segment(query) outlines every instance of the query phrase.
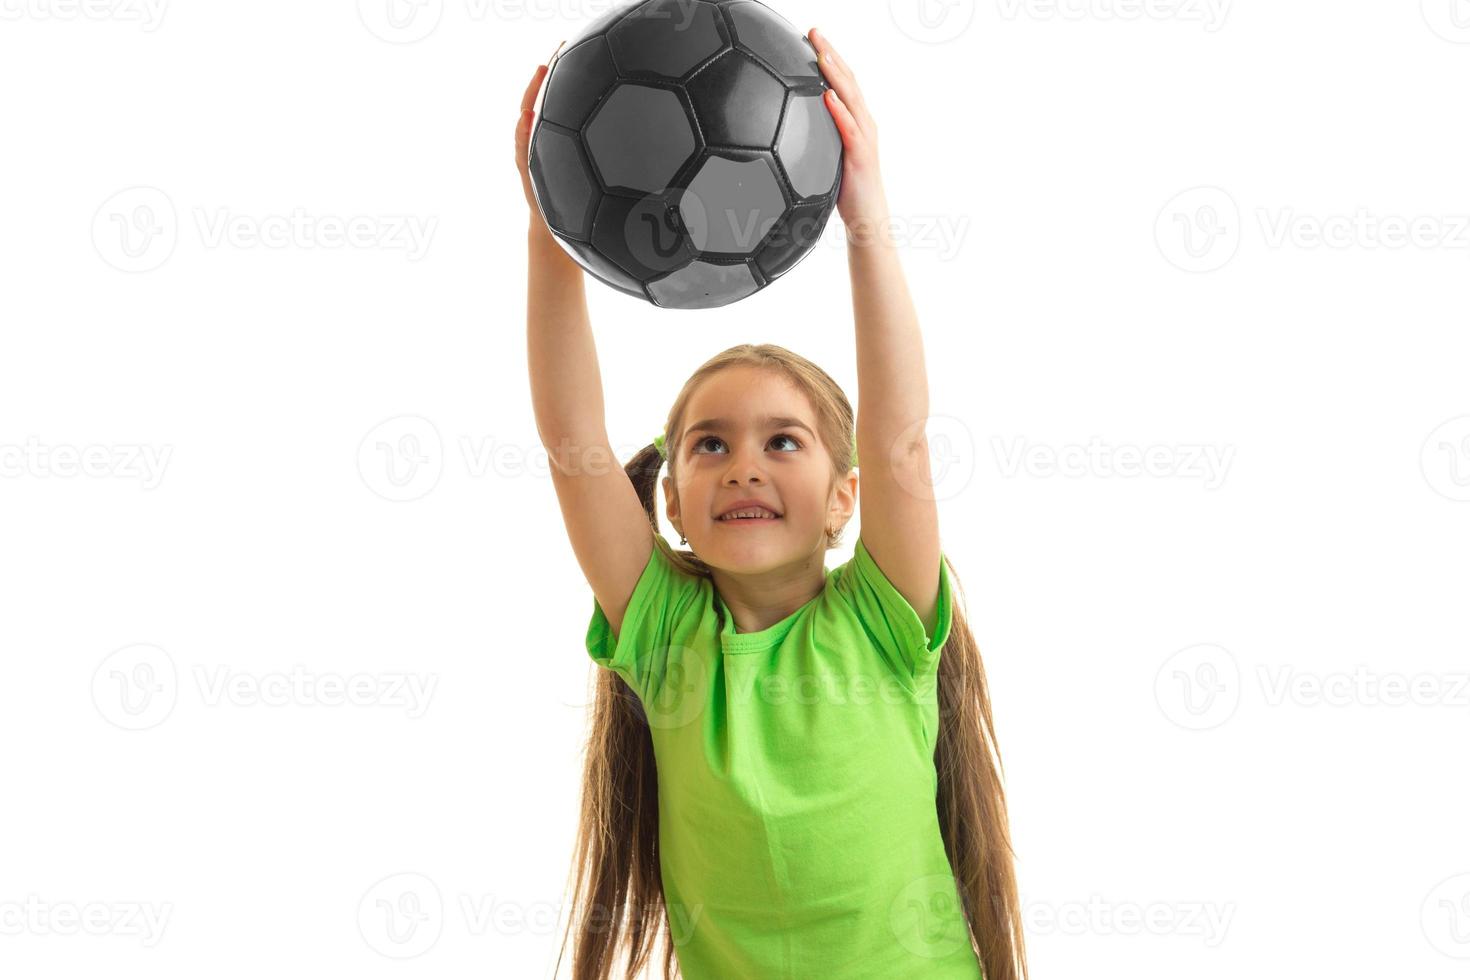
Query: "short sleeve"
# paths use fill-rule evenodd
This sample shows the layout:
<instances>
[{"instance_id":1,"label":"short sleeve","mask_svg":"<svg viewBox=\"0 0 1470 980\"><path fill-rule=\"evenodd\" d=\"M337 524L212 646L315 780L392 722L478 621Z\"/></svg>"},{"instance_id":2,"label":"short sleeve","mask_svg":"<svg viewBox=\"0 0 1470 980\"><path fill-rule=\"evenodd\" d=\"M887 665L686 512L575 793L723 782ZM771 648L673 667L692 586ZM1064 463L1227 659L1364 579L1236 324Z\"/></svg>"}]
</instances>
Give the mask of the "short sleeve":
<instances>
[{"instance_id":1,"label":"short sleeve","mask_svg":"<svg viewBox=\"0 0 1470 980\"><path fill-rule=\"evenodd\" d=\"M619 630L615 635L607 616L596 599L586 636L586 649L595 663L618 674L643 698L666 670L670 648L687 643L698 622L703 590L707 587L704 577L686 571L675 564L661 535L655 534L651 553L631 596Z\"/></svg>"},{"instance_id":2,"label":"short sleeve","mask_svg":"<svg viewBox=\"0 0 1470 980\"><path fill-rule=\"evenodd\" d=\"M933 674L937 669L940 654L951 630L953 606L950 578L946 561L941 553L935 631L932 638L928 636L919 615L877 565L859 535L853 555L838 583L837 590L847 598L864 628L886 660L911 679Z\"/></svg>"}]
</instances>

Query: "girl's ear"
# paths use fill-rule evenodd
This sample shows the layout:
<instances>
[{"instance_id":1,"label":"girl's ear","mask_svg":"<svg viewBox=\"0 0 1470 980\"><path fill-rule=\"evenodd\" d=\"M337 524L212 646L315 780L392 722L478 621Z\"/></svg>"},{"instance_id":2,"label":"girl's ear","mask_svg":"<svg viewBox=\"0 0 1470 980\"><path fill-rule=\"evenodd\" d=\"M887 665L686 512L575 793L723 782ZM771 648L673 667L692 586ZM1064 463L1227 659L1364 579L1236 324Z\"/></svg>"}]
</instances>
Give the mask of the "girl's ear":
<instances>
[{"instance_id":1,"label":"girl's ear","mask_svg":"<svg viewBox=\"0 0 1470 980\"><path fill-rule=\"evenodd\" d=\"M852 517L855 512L859 483L859 477L856 470L849 470L847 474L835 484L831 505L832 519L838 522L838 526L844 526Z\"/></svg>"},{"instance_id":2,"label":"girl's ear","mask_svg":"<svg viewBox=\"0 0 1470 980\"><path fill-rule=\"evenodd\" d=\"M666 503L666 514L671 525L677 526L679 515L677 498L673 490L672 478L665 475L662 479L663 490Z\"/></svg>"}]
</instances>

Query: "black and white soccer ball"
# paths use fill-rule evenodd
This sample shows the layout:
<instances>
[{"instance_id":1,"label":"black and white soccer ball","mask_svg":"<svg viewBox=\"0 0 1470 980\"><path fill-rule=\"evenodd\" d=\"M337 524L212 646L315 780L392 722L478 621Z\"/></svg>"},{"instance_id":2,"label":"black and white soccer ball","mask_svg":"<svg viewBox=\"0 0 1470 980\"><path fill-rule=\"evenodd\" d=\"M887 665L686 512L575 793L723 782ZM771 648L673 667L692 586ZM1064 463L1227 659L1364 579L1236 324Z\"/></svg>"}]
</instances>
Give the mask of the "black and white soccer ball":
<instances>
[{"instance_id":1,"label":"black and white soccer ball","mask_svg":"<svg viewBox=\"0 0 1470 980\"><path fill-rule=\"evenodd\" d=\"M755 0L638 0L607 12L553 60L544 88L528 161L538 205L559 244L591 275L621 291L665 308L717 308L751 295L791 269L819 240L840 192L843 142L824 100L825 83L810 41L770 8Z\"/></svg>"}]
</instances>

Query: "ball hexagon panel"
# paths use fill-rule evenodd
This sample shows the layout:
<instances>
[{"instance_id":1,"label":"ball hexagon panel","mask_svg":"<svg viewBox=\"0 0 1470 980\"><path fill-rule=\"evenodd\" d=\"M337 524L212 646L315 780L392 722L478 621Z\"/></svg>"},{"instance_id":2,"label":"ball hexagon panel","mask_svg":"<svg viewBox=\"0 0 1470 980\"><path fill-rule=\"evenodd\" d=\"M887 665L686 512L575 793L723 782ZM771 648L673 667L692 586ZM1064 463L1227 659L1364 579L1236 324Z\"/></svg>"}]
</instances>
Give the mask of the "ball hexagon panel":
<instances>
[{"instance_id":1,"label":"ball hexagon panel","mask_svg":"<svg viewBox=\"0 0 1470 980\"><path fill-rule=\"evenodd\" d=\"M595 113L585 135L593 163L605 186L652 193L662 191L696 150L695 136L684 106L673 91L634 83L622 83L606 98Z\"/></svg>"},{"instance_id":2,"label":"ball hexagon panel","mask_svg":"<svg viewBox=\"0 0 1470 980\"><path fill-rule=\"evenodd\" d=\"M779 73L794 79L809 78L814 81L821 81L822 77L814 47L795 27L770 8L754 0L738 0L725 5L724 10L733 23L738 44L763 60Z\"/></svg>"},{"instance_id":3,"label":"ball hexagon panel","mask_svg":"<svg viewBox=\"0 0 1470 980\"><path fill-rule=\"evenodd\" d=\"M604 37L594 36L578 44L559 57L549 79L542 107L542 114L545 119L574 130L580 129L600 96L617 81L617 72Z\"/></svg>"},{"instance_id":4,"label":"ball hexagon panel","mask_svg":"<svg viewBox=\"0 0 1470 980\"><path fill-rule=\"evenodd\" d=\"M591 220L599 192L585 162L576 136L544 124L539 131L529 163L535 192L549 226L573 238L588 241L591 229Z\"/></svg>"},{"instance_id":5,"label":"ball hexagon panel","mask_svg":"<svg viewBox=\"0 0 1470 980\"><path fill-rule=\"evenodd\" d=\"M702 0L649 0L617 23L607 35L618 70L624 75L651 72L671 78L679 78L723 49L727 44L717 6Z\"/></svg>"},{"instance_id":6,"label":"ball hexagon panel","mask_svg":"<svg viewBox=\"0 0 1470 980\"><path fill-rule=\"evenodd\" d=\"M793 189L804 199L831 193L840 171L842 143L840 133L821 95L804 96L793 93L788 100L788 106L777 143L776 153L790 180Z\"/></svg>"},{"instance_id":7,"label":"ball hexagon panel","mask_svg":"<svg viewBox=\"0 0 1470 980\"><path fill-rule=\"evenodd\" d=\"M680 198L679 213L694 248L699 251L745 256L755 251L770 230L786 211L787 205L770 162L757 154L747 159L736 159L713 153L703 164Z\"/></svg>"},{"instance_id":8,"label":"ball hexagon panel","mask_svg":"<svg viewBox=\"0 0 1470 980\"><path fill-rule=\"evenodd\" d=\"M637 280L642 281L684 266L694 258L694 252L680 225L671 213L667 199L653 195L638 200L610 195L602 199L595 219L592 241L595 248L604 256Z\"/></svg>"},{"instance_id":9,"label":"ball hexagon panel","mask_svg":"<svg viewBox=\"0 0 1470 980\"><path fill-rule=\"evenodd\" d=\"M798 206L789 210L773 229L755 259L758 268L767 279L774 280L786 272L800 261L820 238L831 212L831 207L821 203Z\"/></svg>"},{"instance_id":10,"label":"ball hexagon panel","mask_svg":"<svg viewBox=\"0 0 1470 980\"><path fill-rule=\"evenodd\" d=\"M703 261L695 261L684 268L649 284L648 291L658 306L686 309L707 309L729 304L752 294L761 288L745 264L715 264Z\"/></svg>"},{"instance_id":11,"label":"ball hexagon panel","mask_svg":"<svg viewBox=\"0 0 1470 980\"><path fill-rule=\"evenodd\" d=\"M785 90L784 84L746 54L731 49L702 69L686 84L707 145L743 146L768 148L772 146L780 119Z\"/></svg>"}]
</instances>

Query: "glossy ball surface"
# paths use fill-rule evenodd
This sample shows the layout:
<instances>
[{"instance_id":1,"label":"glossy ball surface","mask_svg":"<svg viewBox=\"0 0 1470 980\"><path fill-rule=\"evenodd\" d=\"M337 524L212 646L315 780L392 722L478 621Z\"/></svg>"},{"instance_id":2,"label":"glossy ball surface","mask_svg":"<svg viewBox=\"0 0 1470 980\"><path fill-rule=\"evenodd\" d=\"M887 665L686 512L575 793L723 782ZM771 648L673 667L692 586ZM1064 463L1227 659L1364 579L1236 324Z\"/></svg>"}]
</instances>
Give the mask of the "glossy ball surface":
<instances>
[{"instance_id":1,"label":"glossy ball surface","mask_svg":"<svg viewBox=\"0 0 1470 980\"><path fill-rule=\"evenodd\" d=\"M795 266L819 240L841 189L842 140L822 97L827 87L809 40L759 0L636 0L607 12L552 60L530 147L530 171L539 208L557 241L588 273L614 288L662 307L690 309L722 307L759 291Z\"/></svg>"}]
</instances>

